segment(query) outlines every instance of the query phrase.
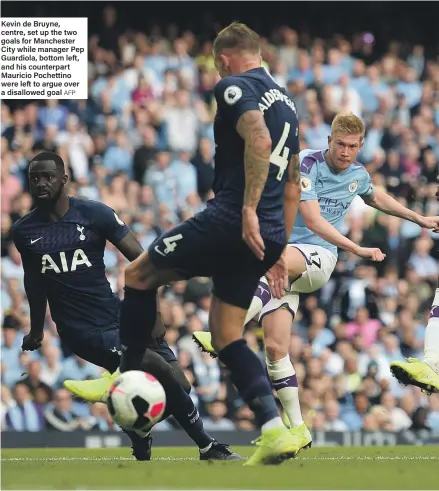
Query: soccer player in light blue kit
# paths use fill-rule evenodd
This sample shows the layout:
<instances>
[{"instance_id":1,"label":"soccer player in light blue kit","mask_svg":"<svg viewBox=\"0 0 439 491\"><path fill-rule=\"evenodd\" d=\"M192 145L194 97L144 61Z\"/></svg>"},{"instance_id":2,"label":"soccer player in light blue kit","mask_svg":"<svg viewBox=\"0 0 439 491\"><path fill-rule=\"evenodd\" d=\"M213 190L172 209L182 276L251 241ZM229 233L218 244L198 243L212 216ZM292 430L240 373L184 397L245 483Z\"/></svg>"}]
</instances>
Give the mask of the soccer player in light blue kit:
<instances>
[{"instance_id":1,"label":"soccer player in light blue kit","mask_svg":"<svg viewBox=\"0 0 439 491\"><path fill-rule=\"evenodd\" d=\"M269 290L271 273L261 280L246 318L246 323L259 313L259 319L264 331L267 371L281 402L293 433L302 439L302 449L311 446L312 438L302 418L299 401L297 377L289 356L289 349L291 325L298 308L300 293L309 293L319 290L328 282L337 262L337 248L344 249L370 261L381 261L386 257L380 249L360 247L341 233L345 218L351 204L356 196L361 196L366 203L382 212L408 220L430 229L438 229L439 217L423 217L405 207L383 191L374 189L369 173L356 159L363 145L365 130L364 122L353 114L338 114L332 123L327 150L305 150L300 153L302 194L294 229L284 256L288 268L289 287L282 299L272 298ZM211 352L207 333L194 333L194 340L205 350ZM282 267L279 263L272 268Z\"/></svg>"}]
</instances>

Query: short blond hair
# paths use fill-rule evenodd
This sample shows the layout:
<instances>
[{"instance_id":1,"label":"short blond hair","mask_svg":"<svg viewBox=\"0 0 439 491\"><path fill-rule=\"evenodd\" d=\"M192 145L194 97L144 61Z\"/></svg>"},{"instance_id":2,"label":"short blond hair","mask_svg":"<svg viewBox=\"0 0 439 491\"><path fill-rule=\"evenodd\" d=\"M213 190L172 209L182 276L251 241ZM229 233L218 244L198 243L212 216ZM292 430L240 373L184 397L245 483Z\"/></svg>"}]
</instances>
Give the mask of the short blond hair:
<instances>
[{"instance_id":1,"label":"short blond hair","mask_svg":"<svg viewBox=\"0 0 439 491\"><path fill-rule=\"evenodd\" d=\"M235 21L220 31L215 38L213 45L213 50L214 58L222 51L226 49L236 49L244 51L256 52L260 52L259 35L245 24Z\"/></svg>"},{"instance_id":2,"label":"short blond hair","mask_svg":"<svg viewBox=\"0 0 439 491\"><path fill-rule=\"evenodd\" d=\"M354 135L361 134L362 137L364 137L365 131L365 125L363 121L358 117L352 113L340 113L335 116L331 126L331 130L332 134L338 133L345 134Z\"/></svg>"}]
</instances>

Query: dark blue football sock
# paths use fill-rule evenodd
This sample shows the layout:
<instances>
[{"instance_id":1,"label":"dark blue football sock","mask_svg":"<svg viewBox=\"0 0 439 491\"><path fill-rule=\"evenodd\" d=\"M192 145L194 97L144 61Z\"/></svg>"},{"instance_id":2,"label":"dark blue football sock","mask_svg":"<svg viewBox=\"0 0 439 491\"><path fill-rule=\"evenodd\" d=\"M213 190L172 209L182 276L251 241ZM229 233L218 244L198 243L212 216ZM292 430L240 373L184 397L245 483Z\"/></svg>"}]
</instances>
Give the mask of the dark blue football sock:
<instances>
[{"instance_id":1,"label":"dark blue football sock","mask_svg":"<svg viewBox=\"0 0 439 491\"><path fill-rule=\"evenodd\" d=\"M218 353L219 359L228 367L231 372L231 378L239 393L249 407L255 414L257 422L260 426L279 416L279 414L268 377L261 362L257 356L248 346L244 338L231 343Z\"/></svg>"},{"instance_id":2,"label":"dark blue football sock","mask_svg":"<svg viewBox=\"0 0 439 491\"><path fill-rule=\"evenodd\" d=\"M175 419L188 435L196 444L201 450L207 447L215 440L205 431L203 422L190 396L189 396L179 384L179 389L177 392L177 388L170 393L172 397L167 399L167 406L169 411Z\"/></svg>"},{"instance_id":3,"label":"dark blue football sock","mask_svg":"<svg viewBox=\"0 0 439 491\"><path fill-rule=\"evenodd\" d=\"M120 368L121 372L141 369L141 362L156 322L157 310L157 290L137 290L130 287L126 286L124 299L122 303L120 315L120 335L122 350L122 356Z\"/></svg>"}]
</instances>

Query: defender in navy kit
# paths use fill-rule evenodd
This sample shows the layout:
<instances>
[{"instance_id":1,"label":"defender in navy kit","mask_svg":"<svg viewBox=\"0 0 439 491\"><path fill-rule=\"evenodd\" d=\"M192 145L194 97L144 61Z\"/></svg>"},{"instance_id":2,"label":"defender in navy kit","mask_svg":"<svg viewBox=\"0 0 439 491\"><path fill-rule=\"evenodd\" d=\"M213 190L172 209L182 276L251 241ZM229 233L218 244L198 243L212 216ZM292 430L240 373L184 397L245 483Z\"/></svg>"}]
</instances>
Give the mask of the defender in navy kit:
<instances>
[{"instance_id":1,"label":"defender in navy kit","mask_svg":"<svg viewBox=\"0 0 439 491\"><path fill-rule=\"evenodd\" d=\"M261 276L271 269L271 285L275 294L282 295L286 270L281 256L292 229L300 197L300 189L298 121L295 106L285 90L278 86L261 65L259 36L243 24L233 23L218 34L213 48L216 66L222 78L214 90L218 107L214 128L216 146L214 190L215 196L205 210L159 237L146 252L126 268L125 300L121 313L121 331L128 342L122 346L121 371L138 367L148 334L156 322L155 304L157 288L166 283L195 276L211 276L214 287L209 322L213 340L222 362L230 369L232 378L241 395L254 412L263 432L257 451L246 465L279 463L298 454L299 443L286 429L281 422L266 374L259 360L242 338L245 316Z\"/></svg>"},{"instance_id":2,"label":"defender in navy kit","mask_svg":"<svg viewBox=\"0 0 439 491\"><path fill-rule=\"evenodd\" d=\"M44 324L47 302L60 336L74 353L86 360L113 372L118 368L120 361L119 315L121 303L119 297L113 293L105 275L104 252L107 240L114 244L130 262L144 252L134 233L122 222L114 211L102 203L70 197L66 194L65 186L67 179L64 170L64 163L59 155L51 152L42 152L32 159L29 169L30 188L37 207L13 225L14 242L22 258L25 288L30 306L31 330L24 338L22 350L34 350L40 348L44 334ZM167 397L167 416L171 413L200 449L200 459L205 460L239 458L228 447L217 442L205 432L197 411L189 395L190 387L172 351L163 338L165 330L161 317L157 314L155 324L149 334L139 368L154 375L164 386ZM133 443L133 454L139 460L149 460L151 453L151 437L142 438L134 432L126 431Z\"/></svg>"}]
</instances>

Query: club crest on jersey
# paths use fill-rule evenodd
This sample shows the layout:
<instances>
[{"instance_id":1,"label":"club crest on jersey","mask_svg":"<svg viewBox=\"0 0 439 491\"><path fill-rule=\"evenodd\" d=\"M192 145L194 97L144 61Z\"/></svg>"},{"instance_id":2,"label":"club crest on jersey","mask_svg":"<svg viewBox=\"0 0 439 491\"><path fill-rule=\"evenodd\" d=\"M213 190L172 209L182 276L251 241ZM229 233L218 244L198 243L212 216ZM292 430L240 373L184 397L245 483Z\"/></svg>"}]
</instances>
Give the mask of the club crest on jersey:
<instances>
[{"instance_id":1,"label":"club crest on jersey","mask_svg":"<svg viewBox=\"0 0 439 491\"><path fill-rule=\"evenodd\" d=\"M80 232L79 240L84 241L86 238L83 232L84 230L84 226L77 225L77 231Z\"/></svg>"},{"instance_id":2,"label":"club crest on jersey","mask_svg":"<svg viewBox=\"0 0 439 491\"><path fill-rule=\"evenodd\" d=\"M307 191L311 190L312 186L312 182L308 177L302 176L301 177L301 187L303 191Z\"/></svg>"},{"instance_id":3,"label":"club crest on jersey","mask_svg":"<svg viewBox=\"0 0 439 491\"><path fill-rule=\"evenodd\" d=\"M358 188L358 181L354 181L349 184L349 191L352 193L356 192Z\"/></svg>"},{"instance_id":4,"label":"club crest on jersey","mask_svg":"<svg viewBox=\"0 0 439 491\"><path fill-rule=\"evenodd\" d=\"M226 103L230 105L234 105L242 96L242 92L241 88L235 85L232 85L227 88L224 93L224 99Z\"/></svg>"}]
</instances>

